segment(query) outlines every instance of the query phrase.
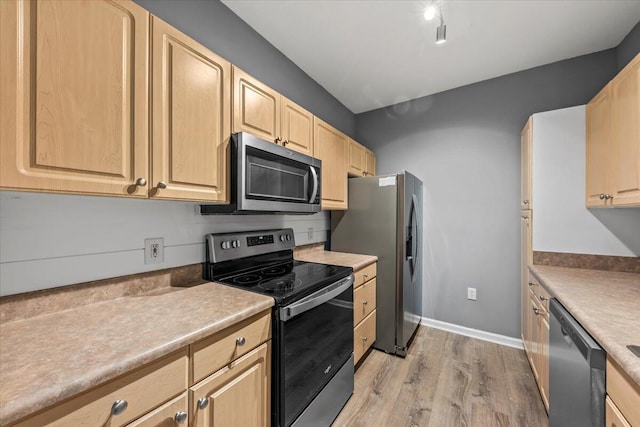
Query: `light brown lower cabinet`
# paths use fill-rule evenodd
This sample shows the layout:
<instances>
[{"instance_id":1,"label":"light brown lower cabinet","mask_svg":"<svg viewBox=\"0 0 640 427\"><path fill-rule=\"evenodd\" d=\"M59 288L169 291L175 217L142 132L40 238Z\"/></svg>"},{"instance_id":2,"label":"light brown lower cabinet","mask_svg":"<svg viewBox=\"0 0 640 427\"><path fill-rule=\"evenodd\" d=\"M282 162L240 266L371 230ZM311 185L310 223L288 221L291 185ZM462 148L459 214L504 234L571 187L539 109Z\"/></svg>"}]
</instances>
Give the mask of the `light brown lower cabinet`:
<instances>
[{"instance_id":1,"label":"light brown lower cabinet","mask_svg":"<svg viewBox=\"0 0 640 427\"><path fill-rule=\"evenodd\" d=\"M545 407L548 412L549 408L549 321L549 314L548 310L549 294L529 273L528 290L522 289L528 293L528 303L526 307L526 313L522 313L525 320L525 331L523 331L524 348Z\"/></svg>"},{"instance_id":2,"label":"light brown lower cabinet","mask_svg":"<svg viewBox=\"0 0 640 427\"><path fill-rule=\"evenodd\" d=\"M188 408L189 408L187 391L144 416L129 424L128 427L157 427L188 426Z\"/></svg>"},{"instance_id":3,"label":"light brown lower cabinet","mask_svg":"<svg viewBox=\"0 0 640 427\"><path fill-rule=\"evenodd\" d=\"M373 263L354 271L354 291L354 362L356 365L371 346L376 339L376 281L377 263Z\"/></svg>"},{"instance_id":4,"label":"light brown lower cabinet","mask_svg":"<svg viewBox=\"0 0 640 427\"><path fill-rule=\"evenodd\" d=\"M231 363L197 384L190 388L191 406L191 418L190 427L223 427L227 426L242 427L268 427L270 423L270 396L271 342L268 341L249 353Z\"/></svg>"},{"instance_id":5,"label":"light brown lower cabinet","mask_svg":"<svg viewBox=\"0 0 640 427\"><path fill-rule=\"evenodd\" d=\"M606 376L607 406L606 415L606 425L619 427L626 426L636 427L640 426L640 386L609 356L607 357Z\"/></svg>"}]
</instances>

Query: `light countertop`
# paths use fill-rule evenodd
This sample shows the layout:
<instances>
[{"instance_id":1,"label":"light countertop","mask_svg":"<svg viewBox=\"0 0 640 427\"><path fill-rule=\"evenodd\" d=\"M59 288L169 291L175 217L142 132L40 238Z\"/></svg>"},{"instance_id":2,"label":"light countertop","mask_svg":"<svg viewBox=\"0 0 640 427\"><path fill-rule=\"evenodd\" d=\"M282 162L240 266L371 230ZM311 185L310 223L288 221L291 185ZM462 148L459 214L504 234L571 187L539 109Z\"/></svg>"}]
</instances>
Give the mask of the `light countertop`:
<instances>
[{"instance_id":1,"label":"light countertop","mask_svg":"<svg viewBox=\"0 0 640 427\"><path fill-rule=\"evenodd\" d=\"M0 425L5 425L37 411L46 408L159 358L271 307L274 303L272 298L214 283L207 283L189 288L175 288L170 292L123 297L20 320L0 324Z\"/></svg>"},{"instance_id":2,"label":"light countertop","mask_svg":"<svg viewBox=\"0 0 640 427\"><path fill-rule=\"evenodd\" d=\"M627 349L627 345L640 345L640 274L535 265L528 268L553 297L557 298L560 302L617 363L623 368L636 383L640 386L640 359Z\"/></svg>"},{"instance_id":3,"label":"light countertop","mask_svg":"<svg viewBox=\"0 0 640 427\"><path fill-rule=\"evenodd\" d=\"M336 265L348 267L352 267L355 271L367 266L377 261L377 256L356 254L330 251L320 250L314 250L295 254L295 259L302 261Z\"/></svg>"}]
</instances>

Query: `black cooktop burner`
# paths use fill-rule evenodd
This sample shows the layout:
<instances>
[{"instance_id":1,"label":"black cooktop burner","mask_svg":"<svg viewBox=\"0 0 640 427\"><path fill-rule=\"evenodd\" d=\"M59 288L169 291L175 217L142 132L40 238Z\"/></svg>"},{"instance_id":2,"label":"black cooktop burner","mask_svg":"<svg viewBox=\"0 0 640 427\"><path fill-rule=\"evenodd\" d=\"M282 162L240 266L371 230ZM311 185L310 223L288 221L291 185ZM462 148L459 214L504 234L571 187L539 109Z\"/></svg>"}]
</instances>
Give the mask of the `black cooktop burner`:
<instances>
[{"instance_id":1,"label":"black cooktop burner","mask_svg":"<svg viewBox=\"0 0 640 427\"><path fill-rule=\"evenodd\" d=\"M234 265L233 269L223 269L227 272L217 276L214 271L213 280L226 284L274 297L277 305L293 302L324 286L328 285L348 276L352 272L352 268L290 260L267 266L255 264L248 268L242 268L243 264ZM239 274L233 274L233 271L244 271Z\"/></svg>"}]
</instances>

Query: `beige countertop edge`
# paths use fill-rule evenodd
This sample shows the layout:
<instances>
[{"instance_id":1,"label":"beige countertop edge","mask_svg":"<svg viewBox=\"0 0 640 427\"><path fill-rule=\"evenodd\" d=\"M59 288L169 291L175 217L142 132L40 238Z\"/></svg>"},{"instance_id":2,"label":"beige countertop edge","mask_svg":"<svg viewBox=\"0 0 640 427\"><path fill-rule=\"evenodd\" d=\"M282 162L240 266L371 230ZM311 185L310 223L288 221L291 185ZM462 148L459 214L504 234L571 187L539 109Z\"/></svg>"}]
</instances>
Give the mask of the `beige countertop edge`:
<instances>
[{"instance_id":1,"label":"beige countertop edge","mask_svg":"<svg viewBox=\"0 0 640 427\"><path fill-rule=\"evenodd\" d=\"M314 251L306 254L296 255L296 260L319 263L336 265L348 267L352 267L354 270L358 270L378 261L378 256L329 251Z\"/></svg>"},{"instance_id":2,"label":"beige countertop edge","mask_svg":"<svg viewBox=\"0 0 640 427\"><path fill-rule=\"evenodd\" d=\"M214 313L210 321L204 322L194 329L186 330L182 333L176 333L167 341L158 343L126 357L118 357L116 362L109 364L102 364L93 369L88 368L83 374L64 382L45 387L36 382L7 399L6 392L13 385L4 377L0 386L0 425L6 425L35 414L40 411L54 406L97 386L101 385L196 342L247 318L271 308L274 303L272 298L214 283L206 283L200 286L214 285L214 288L209 288L207 293L216 292L231 293L240 292L253 296L245 307L239 307L231 313L218 314ZM126 297L103 303L93 304L94 308L130 299ZM27 321L20 320L12 323L24 323L26 330L36 318L32 318ZM183 289L197 296L199 286ZM162 297L166 299L180 293L171 293ZM73 308L64 312L73 312ZM4 360L0 354L0 361ZM49 317L53 315L42 316Z\"/></svg>"},{"instance_id":3,"label":"beige countertop edge","mask_svg":"<svg viewBox=\"0 0 640 427\"><path fill-rule=\"evenodd\" d=\"M532 273L552 296L558 299L562 304L605 350L608 356L612 357L629 376L640 386L640 358L636 357L626 346L630 344L640 345L640 342L627 342L621 343L616 337L617 330L613 330L606 320L595 318L589 314L589 308L586 303L582 305L575 299L584 298L584 294L580 295L572 295L572 291L560 287L557 282L561 279L551 277L554 273L571 274L571 270L575 270L578 274L591 273L598 276L607 276L619 278L631 277L640 279L640 275L632 273L605 272L596 270L589 270L560 267L553 267L537 265L529 265L529 269ZM606 301L599 299L593 303L600 305ZM638 307L628 307L634 314ZM595 287L590 279L588 286ZM630 305L634 305L633 301L629 301ZM640 296L640 286L637 292ZM615 293L611 298L616 298Z\"/></svg>"}]
</instances>

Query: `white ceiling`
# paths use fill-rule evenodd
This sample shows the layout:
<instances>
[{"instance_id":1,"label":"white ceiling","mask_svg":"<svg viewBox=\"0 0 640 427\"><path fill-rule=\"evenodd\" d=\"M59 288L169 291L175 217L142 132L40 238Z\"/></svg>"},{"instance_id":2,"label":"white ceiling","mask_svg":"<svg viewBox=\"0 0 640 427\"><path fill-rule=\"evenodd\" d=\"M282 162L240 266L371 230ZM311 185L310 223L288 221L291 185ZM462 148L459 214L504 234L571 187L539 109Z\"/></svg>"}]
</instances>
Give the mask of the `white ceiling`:
<instances>
[{"instance_id":1,"label":"white ceiling","mask_svg":"<svg viewBox=\"0 0 640 427\"><path fill-rule=\"evenodd\" d=\"M435 0L442 8L447 31L447 43L435 45L436 28L440 19L427 22L422 15L429 1L349 0L223 0L221 1L353 112L358 113L545 64L617 46L640 19L640 0Z\"/></svg>"}]
</instances>

